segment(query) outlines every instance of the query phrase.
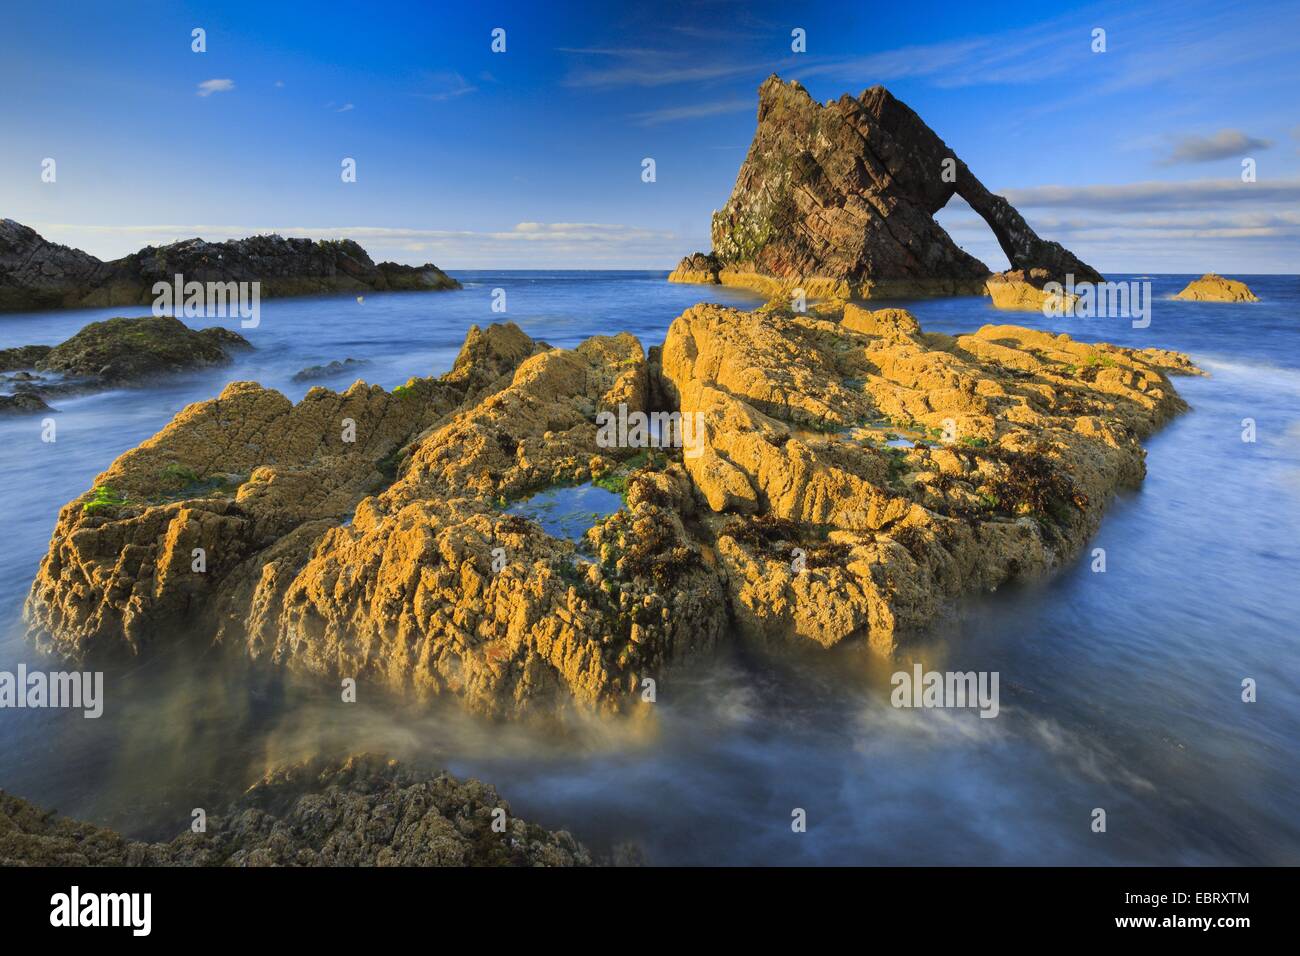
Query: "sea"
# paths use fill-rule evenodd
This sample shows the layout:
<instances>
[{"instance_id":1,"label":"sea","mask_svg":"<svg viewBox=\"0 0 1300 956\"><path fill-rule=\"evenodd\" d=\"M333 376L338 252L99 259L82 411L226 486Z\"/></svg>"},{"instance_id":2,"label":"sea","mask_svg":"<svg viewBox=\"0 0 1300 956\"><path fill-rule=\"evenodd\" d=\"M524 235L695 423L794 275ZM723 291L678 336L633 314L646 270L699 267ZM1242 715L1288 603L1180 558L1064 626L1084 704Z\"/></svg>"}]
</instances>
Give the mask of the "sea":
<instances>
[{"instance_id":1,"label":"sea","mask_svg":"<svg viewBox=\"0 0 1300 956\"><path fill-rule=\"evenodd\" d=\"M106 672L103 716L62 709L0 709L0 789L139 839L167 839L186 830L194 807L216 813L276 763L326 753L376 752L492 782L517 814L551 829L566 829L601 855L653 865L983 865L1300 864L1300 276L1240 276L1264 301L1238 305L1172 301L1192 275L1108 276L1152 284L1151 322L1000 312L976 297L901 302L928 331L968 332L987 324L1019 323L1092 341L1187 351L1208 375L1174 380L1191 409L1148 439L1146 482L1115 498L1093 542L1053 576L969 598L889 662L859 647L762 649L735 638L716 655L660 683L652 721L585 720L559 734L471 717L450 701L421 709L368 689L345 706L336 687L205 652L180 636L166 651ZM231 380L254 380L298 400L314 383L342 389L357 377L386 387L449 369L470 326L508 320L555 347L626 329L648 347L661 342L672 319L700 300L751 308L761 300L739 289L668 284L665 272L465 271L462 290L266 300L254 330L223 320L188 320L236 328L255 346L232 364L137 388L53 399L54 414L0 418L0 671L58 669L25 639L20 610L63 504L82 494L117 456L152 435L189 403L213 397ZM996 719L975 711L892 706L891 674L919 663L927 670L998 672L1001 700ZM61 342L91 321L149 310L117 308L0 315L0 348ZM590 488L537 497L538 513L556 533L581 534L584 516L618 507L618 499ZM367 363L330 380L295 382L301 368L349 358ZM45 416L56 422L56 442L42 441ZM1094 548L1106 551L1105 572L1095 570Z\"/></svg>"}]
</instances>

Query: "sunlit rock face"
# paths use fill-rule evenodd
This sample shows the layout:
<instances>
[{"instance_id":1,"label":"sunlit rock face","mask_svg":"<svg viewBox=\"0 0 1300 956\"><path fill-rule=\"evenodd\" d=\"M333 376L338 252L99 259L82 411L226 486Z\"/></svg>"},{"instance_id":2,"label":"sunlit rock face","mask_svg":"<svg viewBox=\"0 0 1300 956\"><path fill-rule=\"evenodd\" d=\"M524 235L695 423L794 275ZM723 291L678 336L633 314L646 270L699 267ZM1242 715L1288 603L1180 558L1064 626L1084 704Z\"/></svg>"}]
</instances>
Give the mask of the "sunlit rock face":
<instances>
[{"instance_id":1,"label":"sunlit rock face","mask_svg":"<svg viewBox=\"0 0 1300 956\"><path fill-rule=\"evenodd\" d=\"M1261 301L1246 284L1240 281L1225 278L1213 273L1209 273L1191 282L1173 298L1178 300L1216 302L1256 302Z\"/></svg>"},{"instance_id":2,"label":"sunlit rock face","mask_svg":"<svg viewBox=\"0 0 1300 956\"><path fill-rule=\"evenodd\" d=\"M683 312L649 356L632 335L595 336L572 349L550 348L510 324L471 330L452 370L439 378L415 378L391 392L359 381L342 394L315 387L296 405L275 391L244 381L184 410L157 435L123 455L63 510L25 607L31 635L42 647L75 660L142 657L186 640L329 680L367 681L417 700L450 694L472 711L512 719L649 712L656 684L731 638L831 645L856 638L887 654L959 596L1048 571L1075 553L1095 528L1115 488L1140 483L1145 471L1140 440L1184 407L1167 375L1197 372L1185 355L1074 342L1070 337L1004 325L957 337L925 332L907 310L825 304L809 315L770 306L751 312L703 304ZM572 535L521 514L513 502L592 483L623 501ZM603 439L601 418L666 413L680 417L676 445Z\"/></svg>"}]
</instances>

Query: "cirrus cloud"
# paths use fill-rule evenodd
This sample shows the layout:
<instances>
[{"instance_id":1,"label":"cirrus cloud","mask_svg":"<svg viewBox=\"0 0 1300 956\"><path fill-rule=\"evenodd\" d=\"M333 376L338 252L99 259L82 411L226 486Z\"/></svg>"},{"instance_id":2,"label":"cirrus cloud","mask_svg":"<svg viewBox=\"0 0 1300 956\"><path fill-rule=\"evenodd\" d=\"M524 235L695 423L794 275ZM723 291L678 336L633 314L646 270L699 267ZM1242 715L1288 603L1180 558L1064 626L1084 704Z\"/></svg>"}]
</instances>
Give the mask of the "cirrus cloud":
<instances>
[{"instance_id":1,"label":"cirrus cloud","mask_svg":"<svg viewBox=\"0 0 1300 956\"><path fill-rule=\"evenodd\" d=\"M206 97L212 95L213 93L226 92L233 90L235 86L234 81L228 78L216 78L200 82L197 87L196 95L200 97Z\"/></svg>"}]
</instances>

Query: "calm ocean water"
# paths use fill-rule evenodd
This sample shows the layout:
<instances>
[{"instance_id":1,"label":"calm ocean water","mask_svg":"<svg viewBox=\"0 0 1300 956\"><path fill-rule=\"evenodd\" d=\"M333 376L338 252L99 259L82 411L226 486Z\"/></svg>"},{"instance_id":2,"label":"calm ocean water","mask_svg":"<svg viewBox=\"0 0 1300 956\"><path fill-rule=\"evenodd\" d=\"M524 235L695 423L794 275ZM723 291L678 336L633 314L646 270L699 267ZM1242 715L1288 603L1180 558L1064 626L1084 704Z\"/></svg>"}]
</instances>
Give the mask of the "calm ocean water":
<instances>
[{"instance_id":1,"label":"calm ocean water","mask_svg":"<svg viewBox=\"0 0 1300 956\"><path fill-rule=\"evenodd\" d=\"M1050 579L974 600L909 653L930 668L999 671L1003 711L992 721L964 712L894 710L889 704L888 667L855 649L768 657L741 647L660 687L657 728L591 724L563 743L465 717L452 706L419 713L382 699L341 707L335 690L189 654L167 655L108 674L105 716L95 722L69 712L0 710L0 787L60 811L150 838L170 837L188 825L191 807L215 807L252 781L271 762L325 749L374 749L480 776L498 786L517 812L549 827L565 827L597 849L634 843L649 863L1300 864L1300 573L1300 277L1242 277L1265 301L1247 306L1170 302L1189 277L1155 276L1151 327L1136 330L1124 319L1058 319L995 312L980 298L907 302L927 330L957 332L1004 321L1069 332L1080 339L1187 350L1212 376L1175 382L1194 409L1149 440L1147 483L1116 500L1094 543L1107 551L1108 573L1094 575L1083 557ZM749 306L759 299L739 291L668 285L662 273L468 273L463 292L275 300L263 303L261 327L244 333L257 348L234 366L154 386L57 401L58 442L41 443L39 417L0 419L0 482L5 545L0 550L0 670L42 664L20 635L19 609L62 504L84 491L117 455L153 434L187 403L214 396L227 380L254 379L298 399L309 387L290 380L304 366L352 357L371 364L325 385L343 388L356 376L391 388L413 375L447 370L469 326L507 318L554 345L571 346L592 334L626 330L655 345L678 313L700 299ZM118 309L0 316L0 346L58 342L96 318L146 311ZM507 289L508 315L489 311L494 287ZM1258 703L1239 700L1244 677L1258 681ZM1107 833L1090 832L1091 812L1106 809ZM807 833L791 832L792 809L807 811ZM1243 418L1257 421L1258 441L1241 442Z\"/></svg>"}]
</instances>

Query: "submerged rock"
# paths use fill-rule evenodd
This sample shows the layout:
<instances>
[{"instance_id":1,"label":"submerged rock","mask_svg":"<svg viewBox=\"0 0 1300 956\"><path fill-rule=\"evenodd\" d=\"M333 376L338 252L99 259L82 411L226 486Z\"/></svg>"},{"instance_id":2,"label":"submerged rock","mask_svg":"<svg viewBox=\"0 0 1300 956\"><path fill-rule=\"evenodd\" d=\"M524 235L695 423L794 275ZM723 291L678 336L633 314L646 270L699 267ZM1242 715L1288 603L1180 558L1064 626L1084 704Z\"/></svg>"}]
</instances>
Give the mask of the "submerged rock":
<instances>
[{"instance_id":1,"label":"submerged rock","mask_svg":"<svg viewBox=\"0 0 1300 956\"><path fill-rule=\"evenodd\" d=\"M166 844L130 841L107 829L54 816L17 797L0 792L0 866L590 866L591 855L565 831L550 831L516 818L492 787L471 779L462 782L445 773L426 775L369 754L335 762L319 759L275 768L221 814L207 817L205 833L186 831ZM504 832L492 828L497 819L504 820Z\"/></svg>"},{"instance_id":2,"label":"submerged rock","mask_svg":"<svg viewBox=\"0 0 1300 956\"><path fill-rule=\"evenodd\" d=\"M119 458L86 494L64 508L25 608L32 636L41 646L77 659L149 653L158 641L188 638L326 678L357 677L417 698L450 693L478 712L509 717L638 711L647 683L712 650L736 623L744 635L830 644L861 638L886 653L960 595L1046 571L1070 557L1094 529L1112 492L1144 477L1142 438L1184 407L1166 375L1197 372L1184 355L1079 343L1066 336L1001 325L956 337L925 332L907 311L847 307L813 316L699 305L680 316L649 359L631 335L593 337L572 350L548 348L510 325L471 330L453 369L439 379L415 379L391 393L358 382L343 395L315 387L298 405L253 383L233 383L218 399L189 406L158 435ZM592 481L624 495L624 508L594 522L581 548L502 507L551 486ZM663 413L664 406L684 423L674 447L645 449L645 440L602 441L598 414Z\"/></svg>"},{"instance_id":3,"label":"submerged rock","mask_svg":"<svg viewBox=\"0 0 1300 956\"><path fill-rule=\"evenodd\" d=\"M1173 297L1178 300L1220 302L1259 302L1259 298L1243 282L1225 278L1213 273L1209 273L1189 283L1183 290Z\"/></svg>"},{"instance_id":4,"label":"submerged rock","mask_svg":"<svg viewBox=\"0 0 1300 956\"><path fill-rule=\"evenodd\" d=\"M299 382L324 379L334 377L364 367L369 364L367 360L358 360L349 357L342 361L335 360L323 365L317 365L306 367L295 374L292 379Z\"/></svg>"},{"instance_id":5,"label":"submerged rock","mask_svg":"<svg viewBox=\"0 0 1300 956\"><path fill-rule=\"evenodd\" d=\"M30 392L20 392L12 395L0 395L0 416L11 415L33 414L51 410L47 403L38 395Z\"/></svg>"},{"instance_id":6,"label":"submerged rock","mask_svg":"<svg viewBox=\"0 0 1300 956\"><path fill-rule=\"evenodd\" d=\"M1015 270L1041 270L1060 282L1069 273L1079 282L1101 280L1099 274L1057 243L1042 240L1006 200L990 193L957 156L911 109L878 86L824 105L816 103L801 85L771 76L759 88L758 127L729 201L712 219L712 253L687 256L670 277L675 281L703 281L746 286L776 296L800 287L808 298L870 298L944 294L980 294L991 271L957 246L933 217L957 194L987 222Z\"/></svg>"},{"instance_id":7,"label":"submerged rock","mask_svg":"<svg viewBox=\"0 0 1300 956\"><path fill-rule=\"evenodd\" d=\"M461 288L460 284L433 265L407 266L389 262L375 264L362 247L349 239L322 241L266 235L212 243L197 238L146 249L107 263L81 251L46 241L33 230L8 218L0 221L0 311L150 304L154 299L153 285L160 281L171 284L178 273L188 282L259 282L262 298L336 292L437 290Z\"/></svg>"}]
</instances>

